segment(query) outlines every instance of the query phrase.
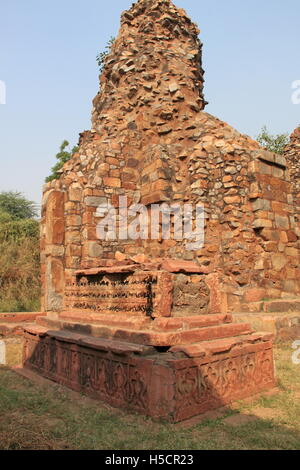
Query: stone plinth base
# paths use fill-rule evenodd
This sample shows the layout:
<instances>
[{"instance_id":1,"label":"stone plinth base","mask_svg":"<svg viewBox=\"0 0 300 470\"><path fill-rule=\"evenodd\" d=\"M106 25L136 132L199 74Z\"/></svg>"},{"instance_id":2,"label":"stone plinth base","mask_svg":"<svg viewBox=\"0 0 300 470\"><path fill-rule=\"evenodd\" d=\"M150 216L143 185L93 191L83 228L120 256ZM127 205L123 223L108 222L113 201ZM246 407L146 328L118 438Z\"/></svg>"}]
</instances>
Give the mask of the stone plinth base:
<instances>
[{"instance_id":1,"label":"stone plinth base","mask_svg":"<svg viewBox=\"0 0 300 470\"><path fill-rule=\"evenodd\" d=\"M47 378L53 380L70 388L84 393L116 407L140 413L156 419L160 418L173 422L178 422L270 388L275 385L271 335L261 335L257 334L246 336L241 340L226 340L202 342L200 347L195 344L181 348L178 346L166 352L160 352L153 347L81 335L64 331L50 331L39 326L27 327L25 333L24 362L25 367L37 372Z\"/></svg>"}]
</instances>

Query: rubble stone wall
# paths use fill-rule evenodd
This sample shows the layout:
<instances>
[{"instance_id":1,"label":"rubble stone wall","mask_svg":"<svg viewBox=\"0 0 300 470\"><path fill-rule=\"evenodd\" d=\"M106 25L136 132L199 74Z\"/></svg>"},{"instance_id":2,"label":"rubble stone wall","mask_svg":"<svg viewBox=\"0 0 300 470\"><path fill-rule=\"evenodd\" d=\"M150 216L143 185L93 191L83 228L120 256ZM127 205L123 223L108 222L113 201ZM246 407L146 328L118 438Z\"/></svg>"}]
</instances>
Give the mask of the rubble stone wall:
<instances>
[{"instance_id":1,"label":"rubble stone wall","mask_svg":"<svg viewBox=\"0 0 300 470\"><path fill-rule=\"evenodd\" d=\"M291 178L292 190L292 194L294 199L294 203L296 207L297 219L299 222L300 202L300 167L299 163L300 157L300 125L291 135L289 143L284 150L284 155L287 160Z\"/></svg>"},{"instance_id":2,"label":"rubble stone wall","mask_svg":"<svg viewBox=\"0 0 300 470\"><path fill-rule=\"evenodd\" d=\"M198 37L199 31L183 10L178 9L168 0L140 0L122 15L121 28L108 56L100 80L100 90L93 103L92 130L81 133L79 151L64 166L60 179L47 184L44 191L41 245L44 307L46 311L62 309L65 284L72 281L76 269L98 267L106 260L111 260L120 256L127 260L143 253L150 259L169 258L195 261L216 275L215 289L225 291L228 310L238 311L249 302L280 297L283 292L298 294L300 290L298 231L289 173L285 159L262 149L257 142L235 130L227 124L204 112L205 102L203 94L204 73L201 56L202 45ZM188 251L183 240L99 240L97 236L97 208L108 202L117 208L120 194L128 196L128 203L142 203L150 209L151 204L180 202L194 204L202 203L205 208L205 245L201 250ZM212 289L210 280L204 287L200 279L198 289Z\"/></svg>"}]
</instances>

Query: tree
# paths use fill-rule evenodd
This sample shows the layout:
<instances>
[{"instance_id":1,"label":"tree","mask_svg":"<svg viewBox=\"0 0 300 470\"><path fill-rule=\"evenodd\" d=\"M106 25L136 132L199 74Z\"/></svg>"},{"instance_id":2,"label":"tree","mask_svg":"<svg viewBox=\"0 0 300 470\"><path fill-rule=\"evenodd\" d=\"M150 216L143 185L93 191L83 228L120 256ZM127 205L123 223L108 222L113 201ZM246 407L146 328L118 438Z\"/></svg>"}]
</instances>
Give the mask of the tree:
<instances>
[{"instance_id":1,"label":"tree","mask_svg":"<svg viewBox=\"0 0 300 470\"><path fill-rule=\"evenodd\" d=\"M77 152L79 148L80 147L74 146L71 150L67 150L70 144L66 139L61 145L60 148L60 152L56 154L56 160L57 158L58 162L56 165L52 167L51 171L52 171L51 175L46 178L45 181L48 182L52 181L56 179L59 179L60 175L59 171L60 171L64 164L72 158L73 154Z\"/></svg>"},{"instance_id":2,"label":"tree","mask_svg":"<svg viewBox=\"0 0 300 470\"><path fill-rule=\"evenodd\" d=\"M10 192L0 192L0 219L5 219L8 221L9 216L13 220L17 220L32 219L37 216L37 211L35 203L26 199L20 192L8 191Z\"/></svg>"},{"instance_id":3,"label":"tree","mask_svg":"<svg viewBox=\"0 0 300 470\"><path fill-rule=\"evenodd\" d=\"M13 221L13 216L1 209L0 212L0 227L3 224L9 223L9 222Z\"/></svg>"},{"instance_id":4,"label":"tree","mask_svg":"<svg viewBox=\"0 0 300 470\"><path fill-rule=\"evenodd\" d=\"M39 223L35 219L37 216L37 212L35 203L26 199L21 193L9 191L11 192L0 192L0 244L4 241L17 241L24 240L24 238L33 238L37 240L39 235Z\"/></svg>"},{"instance_id":5,"label":"tree","mask_svg":"<svg viewBox=\"0 0 300 470\"><path fill-rule=\"evenodd\" d=\"M0 192L0 312L11 311L28 311L39 310L40 283L39 248L39 223L35 218L37 214L35 205L32 201L28 201L20 192Z\"/></svg>"},{"instance_id":6,"label":"tree","mask_svg":"<svg viewBox=\"0 0 300 470\"><path fill-rule=\"evenodd\" d=\"M257 138L257 140L260 144L262 146L268 150L275 153L282 154L286 145L289 143L289 135L287 134L283 134L271 135L268 130L266 126L263 126L263 127L260 133Z\"/></svg>"},{"instance_id":7,"label":"tree","mask_svg":"<svg viewBox=\"0 0 300 470\"><path fill-rule=\"evenodd\" d=\"M111 37L107 44L105 48L105 51L98 54L96 58L97 64L98 64L100 73L102 73L106 57L110 52L113 44L115 40L115 37Z\"/></svg>"},{"instance_id":8,"label":"tree","mask_svg":"<svg viewBox=\"0 0 300 470\"><path fill-rule=\"evenodd\" d=\"M39 237L39 221L32 219L26 219L18 220L4 221L0 219L0 247L3 242L8 242L10 243L15 242L19 244L23 243L25 239L30 239L38 241Z\"/></svg>"}]
</instances>

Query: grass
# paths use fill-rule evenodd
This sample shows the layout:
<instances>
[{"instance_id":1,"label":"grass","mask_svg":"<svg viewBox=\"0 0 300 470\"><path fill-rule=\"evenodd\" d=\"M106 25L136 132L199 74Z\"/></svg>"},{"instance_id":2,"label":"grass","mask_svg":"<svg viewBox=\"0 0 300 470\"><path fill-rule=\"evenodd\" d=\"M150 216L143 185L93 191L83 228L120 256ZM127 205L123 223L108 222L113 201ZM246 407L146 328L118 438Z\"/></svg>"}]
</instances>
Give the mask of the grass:
<instances>
[{"instance_id":1,"label":"grass","mask_svg":"<svg viewBox=\"0 0 300 470\"><path fill-rule=\"evenodd\" d=\"M39 311L40 307L39 299L41 290L40 283L39 243L37 238L33 237L26 237L17 241L2 241L0 244L0 312L18 312Z\"/></svg>"},{"instance_id":2,"label":"grass","mask_svg":"<svg viewBox=\"0 0 300 470\"><path fill-rule=\"evenodd\" d=\"M6 368L0 368L0 449L51 449L141 450L173 450L270 449L287 450L300 448L300 366L292 363L291 358L292 352L291 343L275 348L277 375L279 382L279 392L272 395L267 394L240 402L227 409L220 417L203 421L188 427L154 422L147 418L114 409L102 403L91 400L56 384L42 382L34 383L20 376L13 371Z\"/></svg>"}]
</instances>

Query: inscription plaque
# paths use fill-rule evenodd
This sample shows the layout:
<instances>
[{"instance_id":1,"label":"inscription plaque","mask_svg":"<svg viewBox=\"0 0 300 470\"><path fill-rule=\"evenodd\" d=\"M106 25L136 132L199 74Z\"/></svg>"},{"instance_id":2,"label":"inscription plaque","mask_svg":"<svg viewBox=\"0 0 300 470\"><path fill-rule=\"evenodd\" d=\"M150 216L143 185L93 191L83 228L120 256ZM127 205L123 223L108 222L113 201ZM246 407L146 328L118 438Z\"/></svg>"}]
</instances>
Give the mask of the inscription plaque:
<instances>
[{"instance_id":1,"label":"inscription plaque","mask_svg":"<svg viewBox=\"0 0 300 470\"><path fill-rule=\"evenodd\" d=\"M148 316L169 316L171 312L172 295L171 297L172 284L171 275L163 272L113 273L102 272L97 274L77 274L76 279L73 283L67 284L65 292L65 309L75 309L86 310L106 314L122 314Z\"/></svg>"}]
</instances>

